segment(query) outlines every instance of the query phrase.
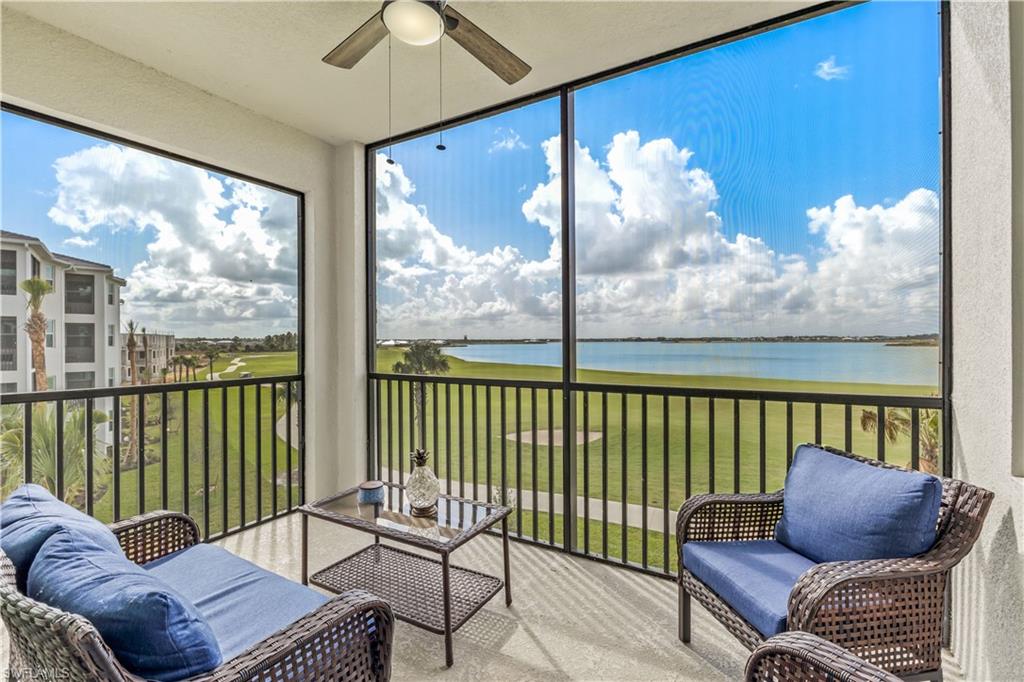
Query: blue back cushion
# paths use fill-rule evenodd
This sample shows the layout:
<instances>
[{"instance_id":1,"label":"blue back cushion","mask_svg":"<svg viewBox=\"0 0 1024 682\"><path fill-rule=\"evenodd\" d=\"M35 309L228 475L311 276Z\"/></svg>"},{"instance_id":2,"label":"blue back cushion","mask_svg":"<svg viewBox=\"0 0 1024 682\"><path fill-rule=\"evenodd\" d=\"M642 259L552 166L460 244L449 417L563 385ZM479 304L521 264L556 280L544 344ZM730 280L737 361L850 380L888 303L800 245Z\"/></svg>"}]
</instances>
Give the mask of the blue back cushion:
<instances>
[{"instance_id":1,"label":"blue back cushion","mask_svg":"<svg viewBox=\"0 0 1024 682\"><path fill-rule=\"evenodd\" d=\"M0 506L0 547L15 566L17 584L20 591L25 592L27 576L31 565L41 547L53 534L62 529L71 529L88 538L101 548L124 558L119 542L109 528L99 521L82 513L56 498L41 486L34 484L25 484L16 489Z\"/></svg>"},{"instance_id":2,"label":"blue back cushion","mask_svg":"<svg viewBox=\"0 0 1024 682\"><path fill-rule=\"evenodd\" d=\"M89 538L71 530L62 530L53 534L39 551L28 573L28 596L62 610L81 615L91 622L124 667L134 674L152 680L178 680L212 670L222 662L221 651L208 624L185 598L151 574L124 557L107 551Z\"/></svg>"},{"instance_id":3,"label":"blue back cushion","mask_svg":"<svg viewBox=\"0 0 1024 682\"><path fill-rule=\"evenodd\" d=\"M941 482L936 477L918 472L881 468L803 444L797 450L785 481L783 515L776 529L776 540L816 562L910 557L927 551L934 543L942 493Z\"/></svg>"}]
</instances>

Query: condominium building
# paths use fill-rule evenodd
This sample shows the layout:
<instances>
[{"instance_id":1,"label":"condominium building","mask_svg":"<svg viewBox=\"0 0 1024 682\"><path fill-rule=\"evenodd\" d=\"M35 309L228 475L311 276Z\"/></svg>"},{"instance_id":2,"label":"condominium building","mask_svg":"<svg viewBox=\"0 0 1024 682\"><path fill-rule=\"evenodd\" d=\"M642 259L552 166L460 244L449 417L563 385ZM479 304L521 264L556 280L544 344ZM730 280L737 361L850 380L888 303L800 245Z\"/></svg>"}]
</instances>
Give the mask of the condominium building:
<instances>
[{"instance_id":1,"label":"condominium building","mask_svg":"<svg viewBox=\"0 0 1024 682\"><path fill-rule=\"evenodd\" d=\"M47 321L45 360L48 386L52 390L114 386L121 382L120 289L127 283L107 265L53 252L38 238L5 230L0 232L0 373L0 393L32 391L35 385L31 343L24 328L28 314L26 295L19 287L20 282L36 276L52 283L53 292L44 298L42 309Z\"/></svg>"},{"instance_id":2,"label":"condominium building","mask_svg":"<svg viewBox=\"0 0 1024 682\"><path fill-rule=\"evenodd\" d=\"M175 335L164 332L148 332L144 334L140 332L135 333L135 350L137 370L141 375L136 383L141 383L145 380L152 382L161 382L165 372L169 372L171 368L171 360L176 352ZM121 351L121 375L126 382L132 382L132 371L128 348L128 334L122 331L120 335Z\"/></svg>"}]
</instances>

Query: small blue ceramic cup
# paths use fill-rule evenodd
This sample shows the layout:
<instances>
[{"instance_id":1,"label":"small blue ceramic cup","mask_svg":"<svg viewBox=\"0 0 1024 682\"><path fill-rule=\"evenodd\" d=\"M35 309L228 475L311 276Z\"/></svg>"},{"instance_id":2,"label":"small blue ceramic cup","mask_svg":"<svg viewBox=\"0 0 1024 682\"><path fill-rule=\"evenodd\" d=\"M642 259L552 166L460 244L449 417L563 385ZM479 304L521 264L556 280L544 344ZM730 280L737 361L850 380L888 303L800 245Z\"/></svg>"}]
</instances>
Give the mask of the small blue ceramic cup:
<instances>
[{"instance_id":1,"label":"small blue ceramic cup","mask_svg":"<svg viewBox=\"0 0 1024 682\"><path fill-rule=\"evenodd\" d=\"M360 484L357 496L358 503L363 504L381 504L385 501L387 490L383 483L377 479Z\"/></svg>"}]
</instances>

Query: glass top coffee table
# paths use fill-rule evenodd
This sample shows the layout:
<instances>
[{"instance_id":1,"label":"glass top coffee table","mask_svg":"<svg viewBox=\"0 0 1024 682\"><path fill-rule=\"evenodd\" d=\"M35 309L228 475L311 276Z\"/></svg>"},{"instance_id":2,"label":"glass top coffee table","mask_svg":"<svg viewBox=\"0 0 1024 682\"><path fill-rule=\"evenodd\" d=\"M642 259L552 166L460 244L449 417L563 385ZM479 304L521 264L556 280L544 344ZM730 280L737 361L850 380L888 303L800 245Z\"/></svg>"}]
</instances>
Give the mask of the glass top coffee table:
<instances>
[{"instance_id":1,"label":"glass top coffee table","mask_svg":"<svg viewBox=\"0 0 1024 682\"><path fill-rule=\"evenodd\" d=\"M426 630L445 636L446 666L453 664L452 634L504 587L506 607L511 605L508 524L509 508L445 495L439 496L437 517L413 517L404 488L385 482L385 501L380 504L359 504L355 487L300 507L302 515L302 581L336 593L354 589L367 590L390 604L397 618ZM309 520L313 517L369 533L374 536L374 543L309 576L308 571ZM500 522L502 535L504 580L479 572L450 565L449 555L456 549ZM440 554L439 560L380 543L383 538Z\"/></svg>"}]
</instances>

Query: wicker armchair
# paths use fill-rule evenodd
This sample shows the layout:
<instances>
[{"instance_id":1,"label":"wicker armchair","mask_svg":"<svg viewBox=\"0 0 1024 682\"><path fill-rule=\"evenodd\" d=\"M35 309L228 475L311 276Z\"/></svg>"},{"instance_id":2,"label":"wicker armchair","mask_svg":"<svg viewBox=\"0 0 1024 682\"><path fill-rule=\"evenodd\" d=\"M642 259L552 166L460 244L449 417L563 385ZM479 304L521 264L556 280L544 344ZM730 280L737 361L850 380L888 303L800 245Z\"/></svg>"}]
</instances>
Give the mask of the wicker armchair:
<instances>
[{"instance_id":1,"label":"wicker armchair","mask_svg":"<svg viewBox=\"0 0 1024 682\"><path fill-rule=\"evenodd\" d=\"M803 573L789 595L787 629L813 633L835 643L868 662L900 676L932 675L941 678L941 638L945 590L950 569L969 552L978 536L993 496L991 492L955 479L944 478L936 541L929 551L911 558L820 563ZM690 641L690 597L695 598L751 651L763 643L764 636L682 565L682 547L688 541L773 540L783 509L783 491L769 494L709 494L692 497L681 506L677 519L676 536L679 555L679 639L685 643ZM900 468L823 446L815 446L874 466Z\"/></svg>"},{"instance_id":2,"label":"wicker armchair","mask_svg":"<svg viewBox=\"0 0 1024 682\"><path fill-rule=\"evenodd\" d=\"M253 680L280 682L293 680L341 681L390 680L394 617L388 604L364 592L352 591L338 596L242 654L192 681L212 682ZM15 679L54 679L87 682L135 682L140 680L122 667L89 620L28 598L17 590L14 568L7 556L0 552L0 613L10 637L11 670ZM182 513L155 511L110 525L128 558L139 565L198 543L200 535L194 520Z\"/></svg>"},{"instance_id":3,"label":"wicker armchair","mask_svg":"<svg viewBox=\"0 0 1024 682\"><path fill-rule=\"evenodd\" d=\"M835 644L810 633L791 631L774 636L757 647L747 661L745 677L746 682L900 682L900 678L857 657Z\"/></svg>"}]
</instances>

